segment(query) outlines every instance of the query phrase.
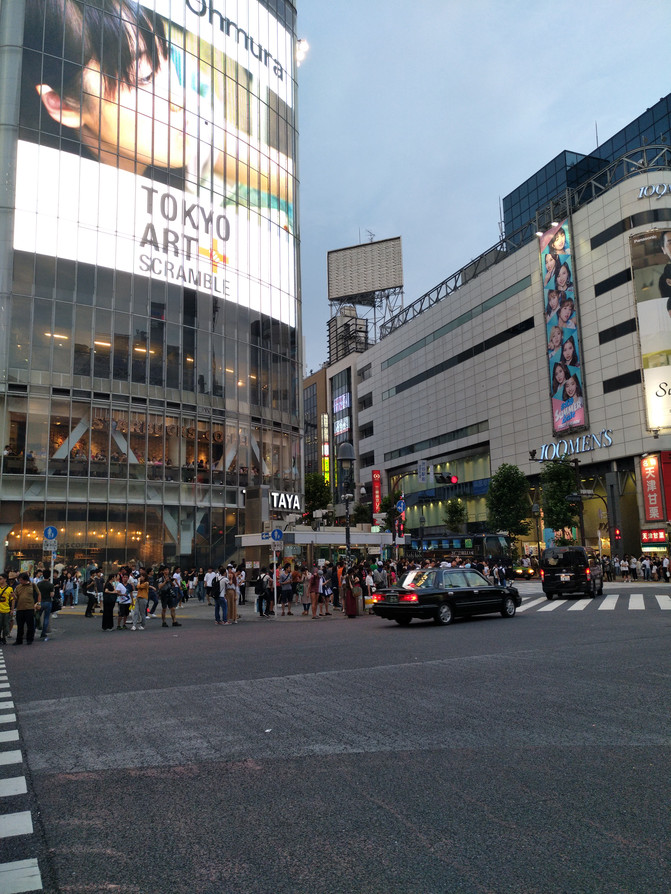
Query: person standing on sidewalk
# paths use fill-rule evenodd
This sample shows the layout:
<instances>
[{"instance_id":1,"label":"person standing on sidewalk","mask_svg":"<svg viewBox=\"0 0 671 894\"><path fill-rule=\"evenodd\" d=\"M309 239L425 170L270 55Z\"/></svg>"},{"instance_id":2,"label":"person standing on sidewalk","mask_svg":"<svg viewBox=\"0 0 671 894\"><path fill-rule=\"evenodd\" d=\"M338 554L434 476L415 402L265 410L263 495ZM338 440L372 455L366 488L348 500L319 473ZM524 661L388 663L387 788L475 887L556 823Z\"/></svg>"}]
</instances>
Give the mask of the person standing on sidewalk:
<instances>
[{"instance_id":1,"label":"person standing on sidewalk","mask_svg":"<svg viewBox=\"0 0 671 894\"><path fill-rule=\"evenodd\" d=\"M114 610L117 596L116 585L119 575L116 573L109 574L103 590L102 601L103 610L102 615L102 631L114 629Z\"/></svg>"},{"instance_id":2,"label":"person standing on sidewalk","mask_svg":"<svg viewBox=\"0 0 671 894\"><path fill-rule=\"evenodd\" d=\"M94 611L98 601L97 577L95 574L91 576L86 584L85 594L87 597L87 605L84 617L94 617Z\"/></svg>"},{"instance_id":3,"label":"person standing on sidewalk","mask_svg":"<svg viewBox=\"0 0 671 894\"><path fill-rule=\"evenodd\" d=\"M149 581L147 573L143 569L140 573L139 581L137 587L133 617L132 631L137 629L144 630L145 620L147 609L149 590Z\"/></svg>"},{"instance_id":4,"label":"person standing on sidewalk","mask_svg":"<svg viewBox=\"0 0 671 894\"><path fill-rule=\"evenodd\" d=\"M225 589L225 596L227 605L228 615L227 624L235 624L238 620L237 608L238 592L237 576L233 566L228 566L226 577L222 584Z\"/></svg>"},{"instance_id":5,"label":"person standing on sidewalk","mask_svg":"<svg viewBox=\"0 0 671 894\"><path fill-rule=\"evenodd\" d=\"M9 585L6 575L0 572L0 645L6 645L11 629L11 602L13 595L13 590Z\"/></svg>"},{"instance_id":6,"label":"person standing on sidewalk","mask_svg":"<svg viewBox=\"0 0 671 894\"><path fill-rule=\"evenodd\" d=\"M224 590L225 577L222 566L212 575L209 591L209 596L214 599L215 613L215 623L218 625L224 625L227 620L227 605Z\"/></svg>"},{"instance_id":7,"label":"person standing on sidewalk","mask_svg":"<svg viewBox=\"0 0 671 894\"><path fill-rule=\"evenodd\" d=\"M36 587L31 581L27 571L19 574L19 582L14 590L13 599L13 608L15 612L17 627L16 639L14 645L19 645L23 644L24 629L26 629L26 644L33 644L35 632L35 609L40 607L39 598L39 592Z\"/></svg>"},{"instance_id":8,"label":"person standing on sidewalk","mask_svg":"<svg viewBox=\"0 0 671 894\"><path fill-rule=\"evenodd\" d=\"M40 638L47 641L48 637L50 620L52 609L52 603L54 591L54 585L49 578L44 577L36 584L40 594L40 602L41 606L40 613L42 626Z\"/></svg>"}]
</instances>

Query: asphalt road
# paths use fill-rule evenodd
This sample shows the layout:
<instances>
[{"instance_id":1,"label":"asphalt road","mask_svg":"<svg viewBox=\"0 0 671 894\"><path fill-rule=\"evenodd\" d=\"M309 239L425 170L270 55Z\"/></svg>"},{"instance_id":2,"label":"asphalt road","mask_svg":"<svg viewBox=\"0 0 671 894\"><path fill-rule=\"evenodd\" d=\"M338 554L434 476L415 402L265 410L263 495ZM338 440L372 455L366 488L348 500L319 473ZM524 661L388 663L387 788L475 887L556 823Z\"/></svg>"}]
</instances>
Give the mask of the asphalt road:
<instances>
[{"instance_id":1,"label":"asphalt road","mask_svg":"<svg viewBox=\"0 0 671 894\"><path fill-rule=\"evenodd\" d=\"M19 732L23 752L28 794L2 798L0 812L31 810L35 833L0 839L0 864L37 857L44 891L149 894L236 892L272 894L544 892L667 893L671 890L669 779L671 692L671 614L655 596L671 596L671 586L605 584L616 603L567 601L546 612L537 584L523 584L526 610L510 621L496 616L458 622L447 628L415 622L406 629L370 616L348 621L341 614L315 622L301 616L256 620L251 613L237 626L217 627L206 610L192 605L181 612L182 627L165 629L153 620L145 632L102 632L99 619L85 620L82 608L61 612L49 642L3 649ZM0 766L0 778L14 776L17 769Z\"/></svg>"}]
</instances>

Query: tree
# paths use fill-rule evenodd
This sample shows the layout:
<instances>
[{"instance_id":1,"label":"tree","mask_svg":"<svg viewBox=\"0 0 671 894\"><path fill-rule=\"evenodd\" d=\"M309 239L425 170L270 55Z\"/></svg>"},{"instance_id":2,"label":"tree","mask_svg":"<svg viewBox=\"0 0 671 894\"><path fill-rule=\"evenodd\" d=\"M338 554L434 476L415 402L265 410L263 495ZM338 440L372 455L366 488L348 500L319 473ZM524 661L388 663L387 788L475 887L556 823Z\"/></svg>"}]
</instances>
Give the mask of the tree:
<instances>
[{"instance_id":1,"label":"tree","mask_svg":"<svg viewBox=\"0 0 671 894\"><path fill-rule=\"evenodd\" d=\"M542 502L545 526L555 531L572 526L575 522L578 511L576 505L566 501L566 496L576 491L576 481L575 472L569 460L564 457L560 461L545 462L540 476L542 491Z\"/></svg>"},{"instance_id":2,"label":"tree","mask_svg":"<svg viewBox=\"0 0 671 894\"><path fill-rule=\"evenodd\" d=\"M448 501L446 505L443 521L450 532L459 532L468 520L468 513L465 505L461 499L453 498Z\"/></svg>"},{"instance_id":3,"label":"tree","mask_svg":"<svg viewBox=\"0 0 671 894\"><path fill-rule=\"evenodd\" d=\"M372 504L366 503L357 503L354 508L351 514L351 520L353 524L371 524L373 520L372 515Z\"/></svg>"},{"instance_id":4,"label":"tree","mask_svg":"<svg viewBox=\"0 0 671 894\"><path fill-rule=\"evenodd\" d=\"M305 477L305 513L310 513L310 518L315 510L322 509L326 509L331 500L331 491L323 476L317 473L308 473Z\"/></svg>"},{"instance_id":5,"label":"tree","mask_svg":"<svg viewBox=\"0 0 671 894\"><path fill-rule=\"evenodd\" d=\"M506 531L510 537L515 537L528 534L530 527L528 520L530 514L529 485L525 475L517 466L506 463L502 463L490 480L489 490L486 498L488 514L488 524L492 531Z\"/></svg>"}]
</instances>

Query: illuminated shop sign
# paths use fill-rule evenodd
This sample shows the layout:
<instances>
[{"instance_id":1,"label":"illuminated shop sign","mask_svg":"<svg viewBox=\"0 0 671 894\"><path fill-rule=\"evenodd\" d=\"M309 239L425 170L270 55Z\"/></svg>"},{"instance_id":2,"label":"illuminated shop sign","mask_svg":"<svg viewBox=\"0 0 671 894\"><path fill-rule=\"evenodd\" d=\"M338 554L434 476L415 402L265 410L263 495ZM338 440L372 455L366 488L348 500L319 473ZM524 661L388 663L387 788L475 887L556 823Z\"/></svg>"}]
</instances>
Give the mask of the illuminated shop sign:
<instances>
[{"instance_id":1,"label":"illuminated shop sign","mask_svg":"<svg viewBox=\"0 0 671 894\"><path fill-rule=\"evenodd\" d=\"M293 326L296 322L295 166L293 156L293 35L257 0L145 0L139 4L110 0L105 3L104 49L99 5L74 4L67 0L26 0L26 9L13 245L16 250L114 269L217 296ZM93 54L77 64L84 46Z\"/></svg>"},{"instance_id":2,"label":"illuminated shop sign","mask_svg":"<svg viewBox=\"0 0 671 894\"><path fill-rule=\"evenodd\" d=\"M575 263L571 250L568 220L564 220L540 236L540 257L543 286L543 303L546 326L548 370L553 418L553 431L557 434L586 426L586 414L583 376L584 361L580 342L578 304L575 280Z\"/></svg>"},{"instance_id":3,"label":"illuminated shop sign","mask_svg":"<svg viewBox=\"0 0 671 894\"><path fill-rule=\"evenodd\" d=\"M597 449L610 447L613 442L612 438L613 430L603 430L598 434L587 434L569 439L561 439L556 442L546 443L541 446L541 452L540 461L559 459L564 457L593 451Z\"/></svg>"},{"instance_id":4,"label":"illuminated shop sign","mask_svg":"<svg viewBox=\"0 0 671 894\"><path fill-rule=\"evenodd\" d=\"M664 517L663 497L659 456L655 455L651 455L642 458L640 462L641 474L641 482L645 514L645 520L649 522L658 521Z\"/></svg>"},{"instance_id":5,"label":"illuminated shop sign","mask_svg":"<svg viewBox=\"0 0 671 894\"><path fill-rule=\"evenodd\" d=\"M666 529L656 529L652 530L645 530L641 531L641 540L642 544L659 543L666 543L668 539L668 535Z\"/></svg>"},{"instance_id":6,"label":"illuminated shop sign","mask_svg":"<svg viewBox=\"0 0 671 894\"><path fill-rule=\"evenodd\" d=\"M291 493L269 491L269 504L271 509L278 510L302 512L300 495Z\"/></svg>"},{"instance_id":7,"label":"illuminated shop sign","mask_svg":"<svg viewBox=\"0 0 671 894\"><path fill-rule=\"evenodd\" d=\"M334 435L340 435L350 430L351 421L349 416L347 416L342 419L334 421Z\"/></svg>"},{"instance_id":8,"label":"illuminated shop sign","mask_svg":"<svg viewBox=\"0 0 671 894\"><path fill-rule=\"evenodd\" d=\"M648 428L654 430L671 428L671 229L641 232L630 237L631 261L641 349L645 403Z\"/></svg>"},{"instance_id":9,"label":"illuminated shop sign","mask_svg":"<svg viewBox=\"0 0 671 894\"><path fill-rule=\"evenodd\" d=\"M380 470L372 470L372 493L373 513L381 513L381 482L382 478Z\"/></svg>"},{"instance_id":10,"label":"illuminated shop sign","mask_svg":"<svg viewBox=\"0 0 671 894\"><path fill-rule=\"evenodd\" d=\"M333 410L334 414L343 411L351 406L351 396L349 392L334 399L333 404Z\"/></svg>"}]
</instances>

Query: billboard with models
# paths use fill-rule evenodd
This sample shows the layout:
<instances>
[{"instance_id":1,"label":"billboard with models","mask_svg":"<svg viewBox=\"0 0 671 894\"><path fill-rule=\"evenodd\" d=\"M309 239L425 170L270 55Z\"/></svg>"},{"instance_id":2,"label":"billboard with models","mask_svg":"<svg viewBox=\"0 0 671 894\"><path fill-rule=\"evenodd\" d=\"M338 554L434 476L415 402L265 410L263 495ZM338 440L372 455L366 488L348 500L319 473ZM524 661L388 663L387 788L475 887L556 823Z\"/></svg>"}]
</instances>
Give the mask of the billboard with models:
<instances>
[{"instance_id":1,"label":"billboard with models","mask_svg":"<svg viewBox=\"0 0 671 894\"><path fill-rule=\"evenodd\" d=\"M586 427L586 412L582 366L582 355L578 323L578 305L568 220L563 220L540 236L541 273L543 285L544 314L546 327L548 370L553 414L553 429L556 434Z\"/></svg>"},{"instance_id":2,"label":"billboard with models","mask_svg":"<svg viewBox=\"0 0 671 894\"><path fill-rule=\"evenodd\" d=\"M643 378L647 423L650 430L671 429L671 230L656 229L638 233L630 237L631 260L642 358Z\"/></svg>"},{"instance_id":3,"label":"billboard with models","mask_svg":"<svg viewBox=\"0 0 671 894\"><path fill-rule=\"evenodd\" d=\"M14 249L133 274L206 293L294 326L296 321L295 164L293 34L259 1L228 0L26 0L26 8L14 239Z\"/></svg>"}]
</instances>

